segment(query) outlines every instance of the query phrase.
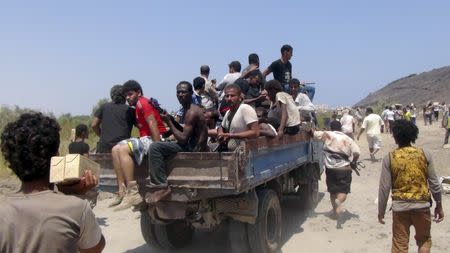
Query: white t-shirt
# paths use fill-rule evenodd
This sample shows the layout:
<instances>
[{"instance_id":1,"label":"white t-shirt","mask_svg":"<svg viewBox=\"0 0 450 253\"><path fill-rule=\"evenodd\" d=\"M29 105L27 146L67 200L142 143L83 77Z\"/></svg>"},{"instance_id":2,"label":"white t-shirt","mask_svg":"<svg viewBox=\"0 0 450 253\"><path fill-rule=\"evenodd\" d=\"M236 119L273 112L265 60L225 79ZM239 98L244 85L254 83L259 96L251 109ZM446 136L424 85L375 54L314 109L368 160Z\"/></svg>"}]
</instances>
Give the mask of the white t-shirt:
<instances>
[{"instance_id":1,"label":"white t-shirt","mask_svg":"<svg viewBox=\"0 0 450 253\"><path fill-rule=\"evenodd\" d=\"M299 93L296 98L295 101L298 110L305 111L313 111L315 110L315 106L314 105L306 94L302 93Z\"/></svg>"},{"instance_id":2,"label":"white t-shirt","mask_svg":"<svg viewBox=\"0 0 450 253\"><path fill-rule=\"evenodd\" d=\"M223 90L226 86L226 85L234 83L241 75L241 73L240 72L236 72L234 73L227 73L224 77L222 81L216 88L218 90Z\"/></svg>"},{"instance_id":3,"label":"white t-shirt","mask_svg":"<svg viewBox=\"0 0 450 253\"><path fill-rule=\"evenodd\" d=\"M348 114L344 114L344 115L340 120L340 122L342 126L342 132L345 133L353 133L353 126L354 120L353 116L352 116Z\"/></svg>"},{"instance_id":4,"label":"white t-shirt","mask_svg":"<svg viewBox=\"0 0 450 253\"><path fill-rule=\"evenodd\" d=\"M388 110L385 114L386 119L391 121L395 120L394 119L395 112L391 110Z\"/></svg>"},{"instance_id":5,"label":"white t-shirt","mask_svg":"<svg viewBox=\"0 0 450 253\"><path fill-rule=\"evenodd\" d=\"M276 95L276 101L278 101L286 105L288 118L287 120L286 127L288 127L295 126L300 124L300 114L291 95L285 92L278 92Z\"/></svg>"},{"instance_id":6,"label":"white t-shirt","mask_svg":"<svg viewBox=\"0 0 450 253\"><path fill-rule=\"evenodd\" d=\"M363 127L366 131L367 135L378 135L382 132L380 130L382 125L383 127L384 125L383 121L380 116L374 113L372 113L364 118L362 125L362 129Z\"/></svg>"},{"instance_id":7,"label":"white t-shirt","mask_svg":"<svg viewBox=\"0 0 450 253\"><path fill-rule=\"evenodd\" d=\"M230 110L227 111L223 119L222 124L223 128L227 129L227 124L229 124L228 133L238 133L243 132L249 130L248 125L254 122L258 122L258 117L254 108L247 104L241 104L235 114L230 123L228 120L230 114ZM239 144L240 140L235 139L231 139L228 144L228 148L231 150L235 149Z\"/></svg>"},{"instance_id":8,"label":"white t-shirt","mask_svg":"<svg viewBox=\"0 0 450 253\"><path fill-rule=\"evenodd\" d=\"M360 154L360 149L358 145L353 140L343 133L338 131L314 131L314 138L320 140L324 141L324 146L323 148L325 152L324 160L326 168L331 168L336 169L344 167L350 164L350 158L355 154ZM343 155L347 157L347 159L338 159L340 158L333 155L334 154L339 154Z\"/></svg>"}]
</instances>

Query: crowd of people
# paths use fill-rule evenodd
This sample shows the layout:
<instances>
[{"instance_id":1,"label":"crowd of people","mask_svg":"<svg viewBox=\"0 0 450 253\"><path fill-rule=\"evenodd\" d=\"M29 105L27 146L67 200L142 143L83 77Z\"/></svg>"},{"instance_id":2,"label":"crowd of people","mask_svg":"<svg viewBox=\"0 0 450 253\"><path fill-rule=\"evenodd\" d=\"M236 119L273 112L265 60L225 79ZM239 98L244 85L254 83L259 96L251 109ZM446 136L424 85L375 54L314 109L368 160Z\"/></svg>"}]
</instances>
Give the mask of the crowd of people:
<instances>
[{"instance_id":1,"label":"crowd of people","mask_svg":"<svg viewBox=\"0 0 450 253\"><path fill-rule=\"evenodd\" d=\"M290 60L293 54L293 48L287 44L281 47L281 58L275 61L265 70L261 72L258 54L249 54L249 65L242 71L239 61L229 63L229 72L220 83L209 79L210 67L205 65L200 67L200 75L191 82L181 81L176 85L175 92L181 108L173 115L162 109L156 99L144 96L143 88L137 81L131 80L111 88L111 101L103 105L95 112L91 127L100 138L96 149L97 153L111 153L118 189L117 196L110 205L117 211L139 206L143 203L134 172L147 156L151 162L149 166L150 186L159 191L158 198L162 199L172 192L167 180L166 161L179 152L232 151L241 145L243 140L263 136L270 138L279 138L299 133L303 122L314 125L317 121L313 101L315 89L292 77L292 67ZM2 252L101 252L106 243L92 210L85 200L57 193L82 194L91 189L99 182L88 170L80 180L72 185L58 187L57 191L49 182L49 170L51 157L57 155L60 140L58 124L55 119L39 113L25 113L16 121L7 125L1 136L1 150L10 167L22 182L21 191L10 196L1 197L0 216L0 248ZM372 108L366 108L364 118L361 110L344 110L340 120L334 115L329 129L321 131L312 128L310 135L324 142L324 162L326 169L326 181L332 207L331 215L339 219L345 210L343 205L350 190L352 170L356 170L361 151L355 140L356 126L361 122L357 140L366 132L371 160L376 161L375 157L381 146L380 134L385 130L391 133L398 146L383 159L379 191L379 222L383 224L388 194L392 190L393 206L393 239L392 252L406 252L408 247L409 229L412 224L416 229L416 240L420 252L428 252L431 246L430 225L430 201L432 196L436 203L435 218L439 223L444 217L441 201L441 194L431 156L428 152L412 146L419 132L415 125L417 114L413 104L403 109L386 108L382 115L375 114ZM88 126L81 125L76 128L74 141L69 147L69 153L87 154L89 150L84 141L88 136ZM450 123L448 109L444 116L448 139ZM130 137L133 125L139 129L139 137ZM270 72L275 79L265 81ZM43 219L59 222L41 223Z\"/></svg>"}]
</instances>

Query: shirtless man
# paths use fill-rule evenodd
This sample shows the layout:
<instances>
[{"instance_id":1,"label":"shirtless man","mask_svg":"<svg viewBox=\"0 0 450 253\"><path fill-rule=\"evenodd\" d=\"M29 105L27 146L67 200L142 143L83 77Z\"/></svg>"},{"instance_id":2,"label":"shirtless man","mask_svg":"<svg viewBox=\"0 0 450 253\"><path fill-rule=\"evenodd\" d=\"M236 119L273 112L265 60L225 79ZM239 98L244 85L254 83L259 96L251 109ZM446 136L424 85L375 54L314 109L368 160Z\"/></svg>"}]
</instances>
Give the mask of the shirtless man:
<instances>
[{"instance_id":1,"label":"shirtless man","mask_svg":"<svg viewBox=\"0 0 450 253\"><path fill-rule=\"evenodd\" d=\"M155 142L150 145L149 154L149 158L151 162L149 171L151 179L151 184L163 187L167 187L166 161L173 157L179 152L204 152L208 151L207 141L208 135L208 130L203 111L198 105L192 104L193 87L188 81L181 81L176 88L176 93L178 100L182 106L184 112L182 116L181 116L185 125L182 127L176 123L172 116L166 113L161 115L164 122L168 125L174 136L177 142Z\"/></svg>"}]
</instances>

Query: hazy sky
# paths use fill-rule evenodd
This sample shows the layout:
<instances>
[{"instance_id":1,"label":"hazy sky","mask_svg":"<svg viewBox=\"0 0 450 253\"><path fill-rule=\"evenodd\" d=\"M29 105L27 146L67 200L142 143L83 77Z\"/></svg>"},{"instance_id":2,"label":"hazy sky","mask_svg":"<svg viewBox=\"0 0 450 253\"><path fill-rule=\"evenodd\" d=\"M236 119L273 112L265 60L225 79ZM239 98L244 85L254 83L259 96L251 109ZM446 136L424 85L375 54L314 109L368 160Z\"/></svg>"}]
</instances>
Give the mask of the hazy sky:
<instances>
[{"instance_id":1,"label":"hazy sky","mask_svg":"<svg viewBox=\"0 0 450 253\"><path fill-rule=\"evenodd\" d=\"M108 96L110 86L134 78L143 85L145 95L158 98L163 106L170 110L179 107L175 95L175 85L182 80L190 81L199 74L199 65L208 64L211 68L211 77L220 81L228 70L227 64L233 60L238 60L246 67L248 53L259 53L262 69L280 57L280 46L287 43L294 47L293 66L293 76L303 80L316 82L316 102L332 105L343 105L352 104L391 81L407 75L450 65L450 2L446 1L265 1L186 1L41 1L0 1L0 104L33 108L56 113L89 114L98 100Z\"/></svg>"}]
</instances>

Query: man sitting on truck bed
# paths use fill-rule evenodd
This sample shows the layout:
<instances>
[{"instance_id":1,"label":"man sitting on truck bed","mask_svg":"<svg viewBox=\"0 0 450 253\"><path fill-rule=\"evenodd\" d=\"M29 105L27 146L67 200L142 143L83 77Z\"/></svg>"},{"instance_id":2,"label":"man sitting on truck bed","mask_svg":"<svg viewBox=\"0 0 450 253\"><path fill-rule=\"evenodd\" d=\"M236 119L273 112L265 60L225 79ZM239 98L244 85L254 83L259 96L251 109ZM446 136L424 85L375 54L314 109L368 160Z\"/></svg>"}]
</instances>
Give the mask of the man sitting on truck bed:
<instances>
[{"instance_id":1,"label":"man sitting on truck bed","mask_svg":"<svg viewBox=\"0 0 450 253\"><path fill-rule=\"evenodd\" d=\"M272 80L265 83L265 89L271 102L271 108L278 107L279 111L281 115L277 116L280 123L278 127L278 136L281 137L285 134L294 135L298 133L300 129L300 114L291 95L283 91L281 84L276 80Z\"/></svg>"},{"instance_id":2,"label":"man sitting on truck bed","mask_svg":"<svg viewBox=\"0 0 450 253\"><path fill-rule=\"evenodd\" d=\"M187 81L181 81L176 88L176 94L179 101L183 108L183 115L181 115L184 125L182 128L175 120L175 119L166 112L161 115L164 121L169 127L173 134L177 142L155 142L150 145L149 154L149 158L151 162L149 168L150 168L149 172L152 184L159 186L163 188L168 186L167 183L166 164L167 160L173 157L177 152L207 152L208 150L207 142L208 134L208 130L203 109L197 105L193 104L192 103L193 86Z\"/></svg>"},{"instance_id":3,"label":"man sitting on truck bed","mask_svg":"<svg viewBox=\"0 0 450 253\"><path fill-rule=\"evenodd\" d=\"M167 132L159 114L149 100L143 96L143 92L139 83L133 80L129 80L123 84L123 91L129 104L135 107L135 115L138 128L139 128L140 138L132 138L119 142L112 150L113 165L117 178L119 189L119 195L117 201L111 205L117 204L115 211L127 209L132 206L142 203L142 199L138 191L137 184L134 177L134 172L135 164L140 165L152 142L160 141L160 134Z\"/></svg>"},{"instance_id":4,"label":"man sitting on truck bed","mask_svg":"<svg viewBox=\"0 0 450 253\"><path fill-rule=\"evenodd\" d=\"M260 133L257 114L254 108L247 104L242 103L243 99L241 95L241 90L239 86L235 84L229 84L225 89L225 99L230 108L225 115L221 126L218 130L218 135L219 141L222 145L227 144L227 149L230 151L234 150L239 144L239 139L252 138L257 138Z\"/></svg>"}]
</instances>

